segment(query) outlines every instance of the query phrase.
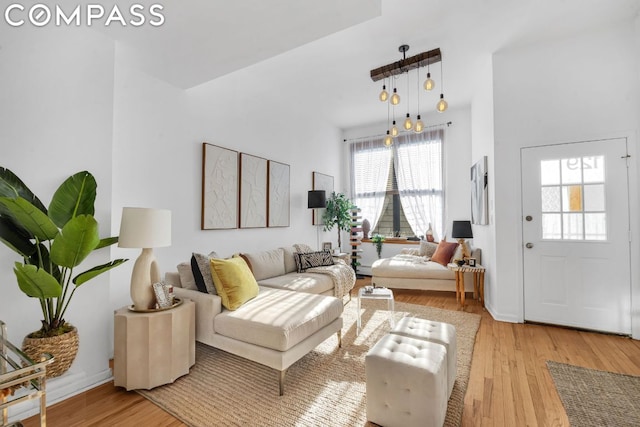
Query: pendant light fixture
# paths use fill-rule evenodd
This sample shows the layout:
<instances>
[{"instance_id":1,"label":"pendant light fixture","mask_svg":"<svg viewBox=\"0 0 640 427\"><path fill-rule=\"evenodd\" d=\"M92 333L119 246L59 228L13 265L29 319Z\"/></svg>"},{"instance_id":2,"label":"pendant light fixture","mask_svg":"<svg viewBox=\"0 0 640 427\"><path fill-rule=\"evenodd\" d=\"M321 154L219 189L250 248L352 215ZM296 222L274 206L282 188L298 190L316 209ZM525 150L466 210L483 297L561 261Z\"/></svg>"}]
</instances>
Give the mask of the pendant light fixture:
<instances>
[{"instance_id":1,"label":"pendant light fixture","mask_svg":"<svg viewBox=\"0 0 640 427\"><path fill-rule=\"evenodd\" d=\"M403 128L407 131L410 131L413 127L413 123L410 117L410 115L408 112L406 115L406 118L403 124Z\"/></svg>"},{"instance_id":2,"label":"pendant light fixture","mask_svg":"<svg viewBox=\"0 0 640 427\"><path fill-rule=\"evenodd\" d=\"M419 66L416 73L416 83L418 87L417 94L417 119L414 127L414 131L417 133L421 133L424 129L424 125L421 119L420 110L420 96L421 92L419 86Z\"/></svg>"},{"instance_id":3,"label":"pendant light fixture","mask_svg":"<svg viewBox=\"0 0 640 427\"><path fill-rule=\"evenodd\" d=\"M390 134L389 130L387 130L386 135L384 139L384 145L387 147L389 147L393 145L393 139L391 135Z\"/></svg>"},{"instance_id":4,"label":"pendant light fixture","mask_svg":"<svg viewBox=\"0 0 640 427\"><path fill-rule=\"evenodd\" d=\"M425 91L432 91L436 86L435 81L431 78L430 69L430 64L440 62L441 70L441 89L440 98L436 105L436 110L441 113L448 109L448 104L444 97L442 56L439 47L407 58L406 53L409 49L409 45L403 43L398 49L403 55L403 59L369 71L371 78L374 82L384 79L382 90L379 95L379 101L387 101L388 110L387 131L383 139L384 145L388 147L393 144L393 139L399 135L400 130L420 133L424 131L425 125L421 118L420 106L421 84ZM397 82L399 74L407 73L407 96L406 101L407 105L406 116L401 128L396 124L395 107L400 104L400 97L398 93ZM416 67L417 108L415 124L411 119L410 104L410 79L409 72ZM421 82L420 73L420 67L427 65L426 81ZM390 108L393 108L393 121L391 126L390 117ZM393 87L393 91L387 92L386 86ZM392 78L393 82L386 80Z\"/></svg>"},{"instance_id":5,"label":"pendant light fixture","mask_svg":"<svg viewBox=\"0 0 640 427\"><path fill-rule=\"evenodd\" d=\"M433 79L431 79L430 70L430 65L428 62L427 66L428 68L427 77L423 84L424 90L429 91L433 90L435 87L435 83Z\"/></svg>"},{"instance_id":6,"label":"pendant light fixture","mask_svg":"<svg viewBox=\"0 0 640 427\"><path fill-rule=\"evenodd\" d=\"M409 71L406 72L407 80L407 111L406 118L403 124L403 128L407 131L410 131L413 127L413 123L411 119L409 110L410 106L410 100L409 96L410 92ZM406 53L409 49L409 45L404 44L399 47L399 51L403 54L403 60L406 60Z\"/></svg>"},{"instance_id":7,"label":"pendant light fixture","mask_svg":"<svg viewBox=\"0 0 640 427\"><path fill-rule=\"evenodd\" d=\"M391 129L391 133L392 137L397 137L399 133L399 130L397 126L396 127L396 122L397 121L393 120L393 125Z\"/></svg>"},{"instance_id":8,"label":"pendant light fixture","mask_svg":"<svg viewBox=\"0 0 640 427\"><path fill-rule=\"evenodd\" d=\"M389 104L387 104L387 128L386 135L383 142L386 147L390 147L393 143L393 138L390 133L389 127L390 113L390 108L391 108Z\"/></svg>"},{"instance_id":9,"label":"pendant light fixture","mask_svg":"<svg viewBox=\"0 0 640 427\"><path fill-rule=\"evenodd\" d=\"M448 104L446 100L444 99L443 90L444 86L443 82L442 61L440 62L441 68L441 85L442 91L440 95L440 99L437 104L436 108L438 112L443 112L448 108Z\"/></svg>"},{"instance_id":10,"label":"pendant light fixture","mask_svg":"<svg viewBox=\"0 0 640 427\"><path fill-rule=\"evenodd\" d=\"M383 87L381 93L380 91L379 99L381 102L385 102L387 101L389 97L389 93L386 90L386 79L384 84L383 82Z\"/></svg>"},{"instance_id":11,"label":"pendant light fixture","mask_svg":"<svg viewBox=\"0 0 640 427\"><path fill-rule=\"evenodd\" d=\"M397 89L395 83L395 77L394 79L394 84L393 93L390 99L390 103L395 106L396 104L397 106L400 102L400 97L397 92Z\"/></svg>"}]
</instances>

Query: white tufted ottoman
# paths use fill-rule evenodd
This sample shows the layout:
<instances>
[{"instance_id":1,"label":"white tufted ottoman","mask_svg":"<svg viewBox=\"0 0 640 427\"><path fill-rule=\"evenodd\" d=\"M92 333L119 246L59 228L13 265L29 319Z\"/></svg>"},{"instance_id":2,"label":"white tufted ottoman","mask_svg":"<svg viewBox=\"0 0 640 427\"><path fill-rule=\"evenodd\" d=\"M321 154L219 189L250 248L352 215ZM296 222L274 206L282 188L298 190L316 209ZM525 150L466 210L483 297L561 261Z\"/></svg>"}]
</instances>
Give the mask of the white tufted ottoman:
<instances>
[{"instance_id":1,"label":"white tufted ottoman","mask_svg":"<svg viewBox=\"0 0 640 427\"><path fill-rule=\"evenodd\" d=\"M447 408L447 373L446 350L442 345L424 340L406 337L395 334L388 334L372 347L365 357L366 378L367 420L386 427L399 426L403 427L418 426L422 427L433 426L441 427L445 419Z\"/></svg>"},{"instance_id":2,"label":"white tufted ottoman","mask_svg":"<svg viewBox=\"0 0 640 427\"><path fill-rule=\"evenodd\" d=\"M411 317L405 317L392 329L391 333L433 342L443 345L447 351L447 376L448 392L447 397L450 397L455 383L457 370L457 355L456 332L455 327L451 324Z\"/></svg>"}]
</instances>

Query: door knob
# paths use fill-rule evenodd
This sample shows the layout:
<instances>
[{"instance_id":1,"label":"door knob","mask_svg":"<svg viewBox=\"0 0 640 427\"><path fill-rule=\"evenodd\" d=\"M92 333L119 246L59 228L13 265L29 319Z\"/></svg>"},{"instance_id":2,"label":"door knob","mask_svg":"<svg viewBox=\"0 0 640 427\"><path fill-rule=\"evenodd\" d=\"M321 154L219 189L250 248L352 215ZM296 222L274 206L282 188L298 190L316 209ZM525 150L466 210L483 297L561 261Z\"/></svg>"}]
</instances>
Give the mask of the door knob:
<instances>
[{"instance_id":1,"label":"door knob","mask_svg":"<svg viewBox=\"0 0 640 427\"><path fill-rule=\"evenodd\" d=\"M526 243L525 247L529 249L533 248L534 245L532 243L528 242L529 243Z\"/></svg>"},{"instance_id":2,"label":"door knob","mask_svg":"<svg viewBox=\"0 0 640 427\"><path fill-rule=\"evenodd\" d=\"M528 215L525 217L526 221L530 221L528 222L532 221L533 217L532 219L532 216Z\"/></svg>"}]
</instances>

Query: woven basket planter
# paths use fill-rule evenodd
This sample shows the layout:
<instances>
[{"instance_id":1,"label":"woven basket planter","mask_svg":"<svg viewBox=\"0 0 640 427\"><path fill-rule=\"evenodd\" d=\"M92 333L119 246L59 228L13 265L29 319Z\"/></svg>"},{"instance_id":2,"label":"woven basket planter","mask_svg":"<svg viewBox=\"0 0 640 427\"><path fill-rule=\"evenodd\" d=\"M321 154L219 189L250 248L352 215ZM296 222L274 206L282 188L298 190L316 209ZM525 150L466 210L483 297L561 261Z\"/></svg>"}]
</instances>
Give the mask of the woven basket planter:
<instances>
[{"instance_id":1,"label":"woven basket planter","mask_svg":"<svg viewBox=\"0 0 640 427\"><path fill-rule=\"evenodd\" d=\"M59 336L40 338L33 338L25 337L22 344L22 349L33 361L38 361L43 353L49 353L54 356L54 360L51 364L47 366L47 378L52 378L57 377L63 374L68 370L75 359L79 348L79 338L76 327L72 330Z\"/></svg>"}]
</instances>

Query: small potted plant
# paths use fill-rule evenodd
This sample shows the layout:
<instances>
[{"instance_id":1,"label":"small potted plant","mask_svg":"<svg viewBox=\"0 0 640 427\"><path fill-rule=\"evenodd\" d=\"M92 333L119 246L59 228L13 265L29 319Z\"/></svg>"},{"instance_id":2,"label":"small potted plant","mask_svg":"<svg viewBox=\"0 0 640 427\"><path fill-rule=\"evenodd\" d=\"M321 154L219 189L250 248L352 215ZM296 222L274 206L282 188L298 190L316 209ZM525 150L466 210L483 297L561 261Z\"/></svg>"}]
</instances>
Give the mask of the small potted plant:
<instances>
[{"instance_id":1,"label":"small potted plant","mask_svg":"<svg viewBox=\"0 0 640 427\"><path fill-rule=\"evenodd\" d=\"M380 257L381 259L381 252L384 240L386 239L382 236L378 234L376 234L371 238L371 242L376 246L376 251L379 259Z\"/></svg>"},{"instance_id":2,"label":"small potted plant","mask_svg":"<svg viewBox=\"0 0 640 427\"><path fill-rule=\"evenodd\" d=\"M19 288L29 297L38 299L43 315L40 329L28 335L23 342L23 351L33 359L39 359L42 353L51 353L55 360L47 369L47 377L59 376L68 370L76 356L79 343L77 329L66 321L64 317L73 296L79 287L91 279L125 262L125 259L118 259L75 274L74 270L94 250L109 246L117 242L117 237L100 239L98 233L98 223L93 216L97 185L93 176L85 171L77 173L64 181L56 191L47 209L42 203L20 179L8 169L0 167L0 241L20 255L22 262L15 262L14 269Z\"/></svg>"}]
</instances>

